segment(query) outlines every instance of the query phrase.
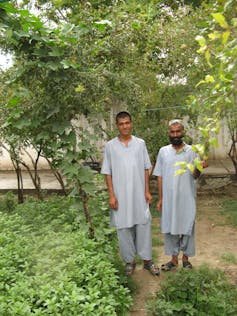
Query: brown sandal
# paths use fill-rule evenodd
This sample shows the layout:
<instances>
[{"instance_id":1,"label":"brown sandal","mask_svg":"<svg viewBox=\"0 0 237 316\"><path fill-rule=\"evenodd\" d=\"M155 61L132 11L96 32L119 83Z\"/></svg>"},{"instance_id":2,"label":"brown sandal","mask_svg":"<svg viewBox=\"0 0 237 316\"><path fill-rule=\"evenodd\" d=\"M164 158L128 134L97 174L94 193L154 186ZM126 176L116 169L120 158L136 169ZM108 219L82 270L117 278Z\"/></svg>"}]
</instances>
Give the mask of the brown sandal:
<instances>
[{"instance_id":1,"label":"brown sandal","mask_svg":"<svg viewBox=\"0 0 237 316\"><path fill-rule=\"evenodd\" d=\"M127 263L125 267L125 273L127 276L132 275L133 271L134 272L136 265L136 263Z\"/></svg>"},{"instance_id":2,"label":"brown sandal","mask_svg":"<svg viewBox=\"0 0 237 316\"><path fill-rule=\"evenodd\" d=\"M151 274L155 276L159 276L160 275L160 271L157 265L155 265L151 260L150 262L144 263L144 269L148 270Z\"/></svg>"},{"instance_id":3,"label":"brown sandal","mask_svg":"<svg viewBox=\"0 0 237 316\"><path fill-rule=\"evenodd\" d=\"M188 269L192 269L193 268L191 262L187 261L183 261L183 268Z\"/></svg>"},{"instance_id":4,"label":"brown sandal","mask_svg":"<svg viewBox=\"0 0 237 316\"><path fill-rule=\"evenodd\" d=\"M167 272L165 271L170 271L176 269L178 265L173 263L174 262L170 261L165 264L162 264L161 266L161 270Z\"/></svg>"}]
</instances>

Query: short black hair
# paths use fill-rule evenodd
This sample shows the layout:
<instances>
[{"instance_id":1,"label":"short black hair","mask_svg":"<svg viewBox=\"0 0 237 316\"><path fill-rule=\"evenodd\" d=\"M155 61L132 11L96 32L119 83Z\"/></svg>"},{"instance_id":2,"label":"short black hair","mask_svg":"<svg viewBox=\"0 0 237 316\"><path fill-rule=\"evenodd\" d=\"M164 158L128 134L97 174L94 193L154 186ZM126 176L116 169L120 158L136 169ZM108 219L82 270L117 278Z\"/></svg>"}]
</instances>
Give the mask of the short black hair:
<instances>
[{"instance_id":1,"label":"short black hair","mask_svg":"<svg viewBox=\"0 0 237 316\"><path fill-rule=\"evenodd\" d=\"M116 119L116 123L118 123L118 120L121 118L129 117L130 121L132 121L132 119L130 113L126 111L122 111L118 113L117 112Z\"/></svg>"}]
</instances>

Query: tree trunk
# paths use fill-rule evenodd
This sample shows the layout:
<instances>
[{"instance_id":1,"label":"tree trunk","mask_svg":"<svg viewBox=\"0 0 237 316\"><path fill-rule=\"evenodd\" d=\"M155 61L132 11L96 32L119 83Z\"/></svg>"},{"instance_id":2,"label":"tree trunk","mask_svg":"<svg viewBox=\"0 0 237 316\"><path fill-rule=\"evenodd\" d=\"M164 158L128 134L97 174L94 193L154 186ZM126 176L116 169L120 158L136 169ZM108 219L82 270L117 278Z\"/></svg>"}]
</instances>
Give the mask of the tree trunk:
<instances>
[{"instance_id":1,"label":"tree trunk","mask_svg":"<svg viewBox=\"0 0 237 316\"><path fill-rule=\"evenodd\" d=\"M86 220L86 221L89 225L89 235L91 239L93 239L95 235L95 233L93 225L91 218L91 217L88 206L88 197L87 193L83 190L79 181L78 180L78 184L80 195L82 199L84 212Z\"/></svg>"},{"instance_id":2,"label":"tree trunk","mask_svg":"<svg viewBox=\"0 0 237 316\"><path fill-rule=\"evenodd\" d=\"M66 190L64 182L60 172L56 169L53 166L50 160L46 157L44 157L47 161L49 165L51 170L53 173L55 177L58 181L65 196L69 195L68 194Z\"/></svg>"}]
</instances>

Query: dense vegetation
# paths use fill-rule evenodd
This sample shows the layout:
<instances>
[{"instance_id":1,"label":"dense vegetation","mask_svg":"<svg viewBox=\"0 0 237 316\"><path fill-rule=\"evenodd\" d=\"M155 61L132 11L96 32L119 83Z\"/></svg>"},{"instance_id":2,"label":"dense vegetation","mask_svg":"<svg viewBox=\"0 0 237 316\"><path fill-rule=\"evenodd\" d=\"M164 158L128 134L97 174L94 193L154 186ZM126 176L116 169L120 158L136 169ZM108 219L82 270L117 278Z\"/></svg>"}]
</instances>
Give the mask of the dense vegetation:
<instances>
[{"instance_id":1,"label":"dense vegetation","mask_svg":"<svg viewBox=\"0 0 237 316\"><path fill-rule=\"evenodd\" d=\"M108 211L104 206L103 198L97 199L94 205L95 209L99 206L100 212L95 211L94 218L98 233L93 240L89 238L85 222L78 212L78 208L71 199L56 197L43 202L30 199L23 204L17 205L12 196L7 195L0 203L1 214L0 219L0 309L2 315L10 316L17 315L21 316L36 315L109 315L125 315L131 303L131 298L127 286L127 282L119 272L121 263L117 253L116 235L113 230L108 229Z\"/></svg>"},{"instance_id":2,"label":"dense vegetation","mask_svg":"<svg viewBox=\"0 0 237 316\"><path fill-rule=\"evenodd\" d=\"M197 270L191 271L185 270L183 269L176 273L167 274L161 285L161 290L157 293L157 297L150 302L148 308L150 315L165 316L171 315L178 316L226 316L234 316L237 312L237 290L235 285L231 285L227 280L223 272L211 269L204 265Z\"/></svg>"}]
</instances>

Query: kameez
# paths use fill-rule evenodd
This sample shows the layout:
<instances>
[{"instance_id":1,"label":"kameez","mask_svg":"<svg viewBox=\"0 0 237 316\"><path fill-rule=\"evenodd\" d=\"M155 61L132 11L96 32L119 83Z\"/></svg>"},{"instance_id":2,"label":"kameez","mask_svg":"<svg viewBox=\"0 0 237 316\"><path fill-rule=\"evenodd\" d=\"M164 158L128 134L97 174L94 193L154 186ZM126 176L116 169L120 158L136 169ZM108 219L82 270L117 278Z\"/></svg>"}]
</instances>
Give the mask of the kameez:
<instances>
[{"instance_id":1,"label":"kameez","mask_svg":"<svg viewBox=\"0 0 237 316\"><path fill-rule=\"evenodd\" d=\"M111 210L111 225L115 226L119 229L132 227L138 224L145 224L150 221L151 217L149 209L149 205L146 201L145 196L145 170L151 169L151 163L149 158L144 140L133 136L132 137L127 146L116 137L108 142L105 148L104 159L102 165L101 173L107 175L111 175L115 195L118 201L118 210Z\"/></svg>"},{"instance_id":2,"label":"kameez","mask_svg":"<svg viewBox=\"0 0 237 316\"><path fill-rule=\"evenodd\" d=\"M153 175L162 177L162 205L161 228L162 233L168 233L174 235L191 235L195 221L196 211L196 182L191 172L188 170L183 174L179 175L175 175L175 171L181 167L174 164L177 162L193 163L193 161L198 155L192 150L191 146L186 144L180 151L176 151L171 144L161 148L158 154L156 164L153 173Z\"/></svg>"}]
</instances>

